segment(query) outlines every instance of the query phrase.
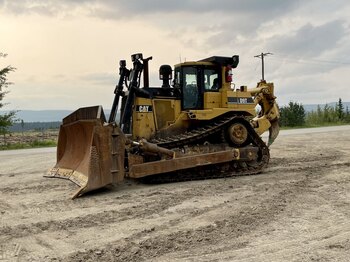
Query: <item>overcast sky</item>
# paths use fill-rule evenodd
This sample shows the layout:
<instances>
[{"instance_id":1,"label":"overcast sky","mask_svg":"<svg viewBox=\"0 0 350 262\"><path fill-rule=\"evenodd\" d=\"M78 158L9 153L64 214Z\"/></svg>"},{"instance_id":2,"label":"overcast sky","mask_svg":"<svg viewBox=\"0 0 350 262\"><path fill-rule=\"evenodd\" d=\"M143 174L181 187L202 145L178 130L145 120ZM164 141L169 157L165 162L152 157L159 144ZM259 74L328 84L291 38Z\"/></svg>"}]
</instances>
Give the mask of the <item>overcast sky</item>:
<instances>
[{"instance_id":1,"label":"overcast sky","mask_svg":"<svg viewBox=\"0 0 350 262\"><path fill-rule=\"evenodd\" d=\"M275 90L279 104L283 105L291 101L307 104L321 104L337 101L340 96L345 101L350 101L350 89L348 85L350 73L350 2L346 0L303 1L295 0L173 0L107 0L103 1L85 0L0 0L0 52L7 53L8 57L0 59L0 68L10 64L18 69L9 75L9 80L16 83L10 87L10 92L5 98L5 102L11 103L2 109L32 110L51 109L75 109L79 107L100 104L107 108L111 108L114 87L118 79L118 61L125 58L131 67L130 57L132 53L142 52L146 56L153 56L150 66L152 86L159 86L158 69L161 64L175 65L181 61L199 60L214 55L231 56L237 53L240 57L240 63L234 73L234 81L237 86L246 85L253 88L261 77L261 64L259 59L253 56L263 52L270 52L274 54L265 58L265 76L267 80L275 83Z\"/></svg>"}]
</instances>

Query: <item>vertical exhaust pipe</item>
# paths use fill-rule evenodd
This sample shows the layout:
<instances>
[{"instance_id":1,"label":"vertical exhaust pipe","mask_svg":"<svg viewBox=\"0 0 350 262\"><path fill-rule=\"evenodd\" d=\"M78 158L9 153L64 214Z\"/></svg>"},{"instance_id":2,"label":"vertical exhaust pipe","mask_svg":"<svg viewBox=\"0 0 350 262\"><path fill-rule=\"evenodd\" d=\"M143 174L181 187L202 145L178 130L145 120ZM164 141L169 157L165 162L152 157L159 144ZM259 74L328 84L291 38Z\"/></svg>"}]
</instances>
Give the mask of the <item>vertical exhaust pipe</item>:
<instances>
[{"instance_id":1,"label":"vertical exhaust pipe","mask_svg":"<svg viewBox=\"0 0 350 262\"><path fill-rule=\"evenodd\" d=\"M144 87L149 87L149 60L152 60L152 57L149 57L145 59L142 59L143 63L143 72L144 70L143 77Z\"/></svg>"}]
</instances>

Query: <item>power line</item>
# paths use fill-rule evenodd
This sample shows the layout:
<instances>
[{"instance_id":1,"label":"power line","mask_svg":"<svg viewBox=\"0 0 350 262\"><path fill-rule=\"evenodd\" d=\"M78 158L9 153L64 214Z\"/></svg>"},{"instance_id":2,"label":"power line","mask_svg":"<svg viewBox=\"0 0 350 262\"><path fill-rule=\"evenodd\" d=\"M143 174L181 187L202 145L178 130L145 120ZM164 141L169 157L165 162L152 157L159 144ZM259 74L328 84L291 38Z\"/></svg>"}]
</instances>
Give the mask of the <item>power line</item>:
<instances>
[{"instance_id":1,"label":"power line","mask_svg":"<svg viewBox=\"0 0 350 262\"><path fill-rule=\"evenodd\" d=\"M257 55L253 57L260 58L262 62L262 79L264 82L264 57L268 55L273 55L273 54L269 52L267 53L263 53L263 52L259 55Z\"/></svg>"}]
</instances>

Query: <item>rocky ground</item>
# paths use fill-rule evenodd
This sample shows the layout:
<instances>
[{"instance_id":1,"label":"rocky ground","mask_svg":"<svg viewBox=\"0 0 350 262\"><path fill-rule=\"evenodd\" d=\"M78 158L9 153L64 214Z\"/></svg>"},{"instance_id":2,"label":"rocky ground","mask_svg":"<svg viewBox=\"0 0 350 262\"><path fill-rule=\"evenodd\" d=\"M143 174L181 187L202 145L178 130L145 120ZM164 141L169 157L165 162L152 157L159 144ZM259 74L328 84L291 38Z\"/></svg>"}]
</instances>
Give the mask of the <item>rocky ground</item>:
<instances>
[{"instance_id":1,"label":"rocky ground","mask_svg":"<svg viewBox=\"0 0 350 262\"><path fill-rule=\"evenodd\" d=\"M311 131L287 131L281 134L271 148L271 159L269 168L261 175L157 185L146 185L128 181L116 188L105 189L74 200L69 198L77 188L73 183L65 180L43 178L43 173L55 164L55 151L51 148L34 150L0 151L0 215L1 219L0 234L0 261L189 261L349 261L350 253L350 125L336 129L315 129Z\"/></svg>"}]
</instances>

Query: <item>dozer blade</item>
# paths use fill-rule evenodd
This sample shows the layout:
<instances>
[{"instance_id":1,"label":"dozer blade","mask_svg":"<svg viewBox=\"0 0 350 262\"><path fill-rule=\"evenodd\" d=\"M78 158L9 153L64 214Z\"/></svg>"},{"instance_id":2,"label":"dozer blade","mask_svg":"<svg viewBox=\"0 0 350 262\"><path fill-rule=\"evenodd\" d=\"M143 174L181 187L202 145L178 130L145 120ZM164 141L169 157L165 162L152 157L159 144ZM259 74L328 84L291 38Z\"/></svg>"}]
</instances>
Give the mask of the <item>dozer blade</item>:
<instances>
[{"instance_id":1,"label":"dozer blade","mask_svg":"<svg viewBox=\"0 0 350 262\"><path fill-rule=\"evenodd\" d=\"M80 196L87 192L103 187L109 184L115 184L124 179L124 161L125 137L121 130L117 126L104 123L106 122L102 106L95 106L93 107L81 108L64 118L59 133L57 152L57 164L44 176L69 179L80 187L72 198Z\"/></svg>"},{"instance_id":2,"label":"dozer blade","mask_svg":"<svg viewBox=\"0 0 350 262\"><path fill-rule=\"evenodd\" d=\"M268 146L270 146L274 141L277 137L279 133L280 128L278 118L277 118L269 123L271 123L271 125L269 129L269 133Z\"/></svg>"}]
</instances>

